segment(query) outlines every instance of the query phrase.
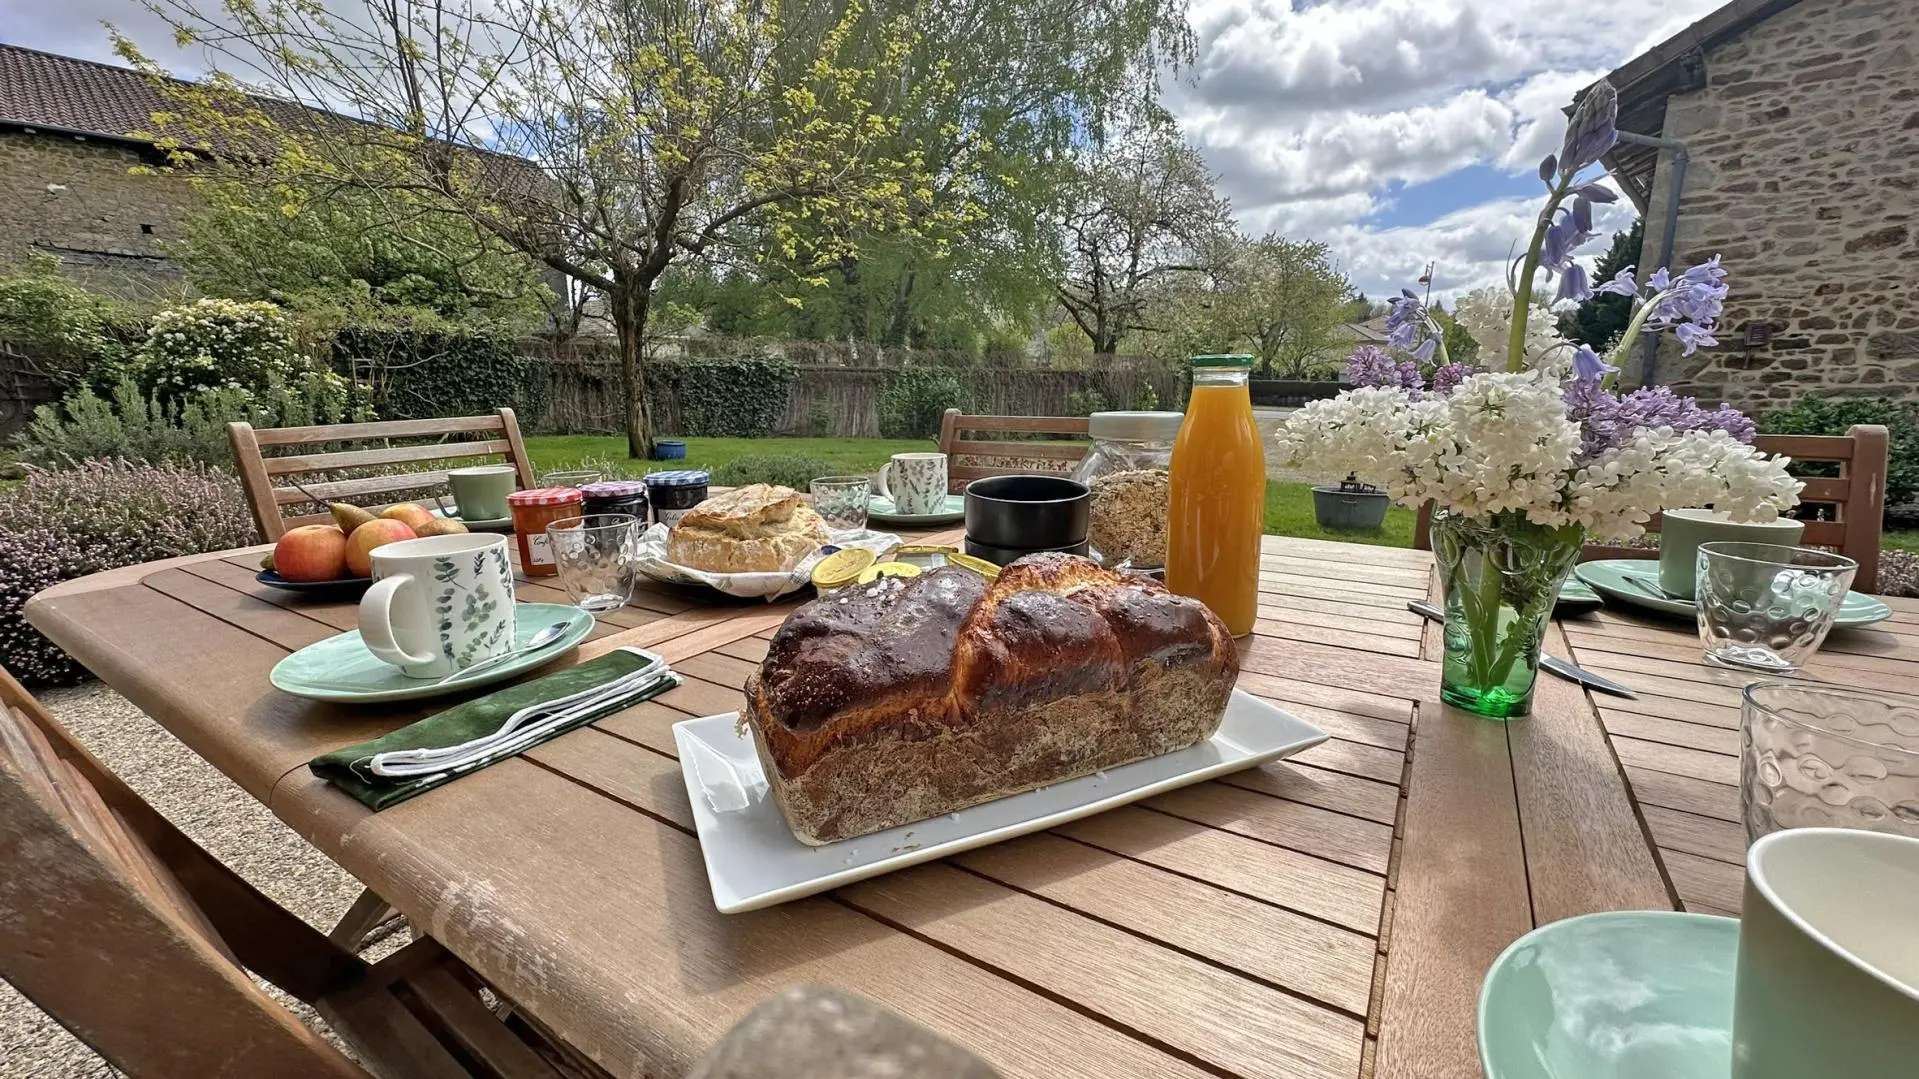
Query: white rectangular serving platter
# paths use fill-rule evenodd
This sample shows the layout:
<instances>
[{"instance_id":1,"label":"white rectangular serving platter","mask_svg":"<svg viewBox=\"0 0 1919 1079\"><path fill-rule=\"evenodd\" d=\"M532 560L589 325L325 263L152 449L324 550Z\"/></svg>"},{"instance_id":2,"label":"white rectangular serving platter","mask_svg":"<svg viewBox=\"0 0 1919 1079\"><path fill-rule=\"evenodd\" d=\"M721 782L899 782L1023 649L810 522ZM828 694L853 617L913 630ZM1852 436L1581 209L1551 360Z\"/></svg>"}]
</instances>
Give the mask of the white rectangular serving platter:
<instances>
[{"instance_id":1,"label":"white rectangular serving platter","mask_svg":"<svg viewBox=\"0 0 1919 1079\"><path fill-rule=\"evenodd\" d=\"M1218 730L1209 740L1181 750L979 805L951 814L819 847L808 846L794 837L770 791L749 734L736 732L736 712L675 723L673 732L715 903L721 913L738 913L772 906L913 865L1037 831L1303 751L1328 739L1327 733L1269 703L1235 689Z\"/></svg>"}]
</instances>

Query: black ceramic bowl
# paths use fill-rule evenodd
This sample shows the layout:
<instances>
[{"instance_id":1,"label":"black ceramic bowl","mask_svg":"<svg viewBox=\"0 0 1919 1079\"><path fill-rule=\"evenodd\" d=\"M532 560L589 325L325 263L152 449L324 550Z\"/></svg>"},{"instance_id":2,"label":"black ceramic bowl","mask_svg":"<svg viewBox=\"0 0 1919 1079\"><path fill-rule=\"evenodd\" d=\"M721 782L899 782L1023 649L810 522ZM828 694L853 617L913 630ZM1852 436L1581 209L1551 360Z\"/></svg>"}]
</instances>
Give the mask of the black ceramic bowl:
<instances>
[{"instance_id":1,"label":"black ceramic bowl","mask_svg":"<svg viewBox=\"0 0 1919 1079\"><path fill-rule=\"evenodd\" d=\"M1083 556L1088 555L1088 543L1083 540L1077 543L1058 547L1031 549L1014 549L997 547L980 543L968 537L964 542L965 553L1003 567L1024 555L1054 551Z\"/></svg>"},{"instance_id":2,"label":"black ceramic bowl","mask_svg":"<svg viewBox=\"0 0 1919 1079\"><path fill-rule=\"evenodd\" d=\"M1057 476L1019 475L975 480L965 488L965 532L968 538L987 546L1027 552L1057 549L1083 543L1087 536L1090 493L1086 485Z\"/></svg>"}]
</instances>

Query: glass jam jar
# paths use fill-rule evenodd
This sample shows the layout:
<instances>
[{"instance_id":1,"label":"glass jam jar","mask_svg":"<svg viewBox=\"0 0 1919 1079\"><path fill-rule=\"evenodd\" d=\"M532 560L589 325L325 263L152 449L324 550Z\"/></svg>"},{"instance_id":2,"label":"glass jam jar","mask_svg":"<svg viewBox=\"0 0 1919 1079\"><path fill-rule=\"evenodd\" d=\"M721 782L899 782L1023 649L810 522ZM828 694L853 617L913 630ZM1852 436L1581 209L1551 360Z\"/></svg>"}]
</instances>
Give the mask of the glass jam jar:
<instances>
[{"instance_id":1,"label":"glass jam jar","mask_svg":"<svg viewBox=\"0 0 1919 1079\"><path fill-rule=\"evenodd\" d=\"M645 482L641 480L610 480L584 484L579 488L584 496L584 508L582 512L586 515L615 514L631 515L643 524L647 519L648 494Z\"/></svg>"},{"instance_id":2,"label":"glass jam jar","mask_svg":"<svg viewBox=\"0 0 1919 1079\"><path fill-rule=\"evenodd\" d=\"M1092 445L1071 476L1091 489L1087 538L1091 556L1109 568L1160 569L1165 563L1172 449L1184 418L1183 413L1150 411L1093 412L1088 421Z\"/></svg>"},{"instance_id":3,"label":"glass jam jar","mask_svg":"<svg viewBox=\"0 0 1919 1079\"><path fill-rule=\"evenodd\" d=\"M580 515L584 497L579 489L567 487L547 487L514 492L507 499L520 556L521 570L529 578L557 575L558 569L546 528L555 521Z\"/></svg>"},{"instance_id":4,"label":"glass jam jar","mask_svg":"<svg viewBox=\"0 0 1919 1079\"><path fill-rule=\"evenodd\" d=\"M655 522L672 528L683 515L708 497L710 474L705 470L672 470L650 473L645 478L650 503L653 508Z\"/></svg>"}]
</instances>

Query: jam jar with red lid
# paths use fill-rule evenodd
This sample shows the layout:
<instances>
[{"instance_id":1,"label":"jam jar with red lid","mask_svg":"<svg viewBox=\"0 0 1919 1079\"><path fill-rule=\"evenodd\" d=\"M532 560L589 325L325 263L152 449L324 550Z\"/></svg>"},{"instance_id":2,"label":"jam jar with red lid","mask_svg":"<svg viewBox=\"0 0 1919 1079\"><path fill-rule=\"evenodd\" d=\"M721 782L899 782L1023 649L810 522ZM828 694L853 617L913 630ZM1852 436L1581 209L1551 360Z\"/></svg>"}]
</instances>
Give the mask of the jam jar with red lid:
<instances>
[{"instance_id":1,"label":"jam jar with red lid","mask_svg":"<svg viewBox=\"0 0 1919 1079\"><path fill-rule=\"evenodd\" d=\"M547 525L564 518L580 515L584 497L579 489L567 487L546 487L510 493L507 499L520 556L522 572L529 578L556 575L559 569L546 530Z\"/></svg>"}]
</instances>

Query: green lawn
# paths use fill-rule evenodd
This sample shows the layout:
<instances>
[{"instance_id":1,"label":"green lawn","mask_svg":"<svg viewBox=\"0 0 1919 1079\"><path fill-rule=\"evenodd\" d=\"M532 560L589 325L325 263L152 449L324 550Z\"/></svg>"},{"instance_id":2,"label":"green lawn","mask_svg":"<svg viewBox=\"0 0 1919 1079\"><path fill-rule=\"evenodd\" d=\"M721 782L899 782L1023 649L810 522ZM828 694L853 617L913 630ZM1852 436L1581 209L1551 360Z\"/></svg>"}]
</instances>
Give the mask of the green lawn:
<instances>
[{"instance_id":1,"label":"green lawn","mask_svg":"<svg viewBox=\"0 0 1919 1079\"><path fill-rule=\"evenodd\" d=\"M688 454L685 463L633 461L626 457L626 443L622 436L533 436L525 439L537 473L583 463L604 472L637 475L667 467L716 468L742 456L786 454L813 457L852 473L870 472L880 467L893 453L932 449L927 441L844 438L784 438L750 439L687 438ZM1324 530L1315 523L1310 488L1304 484L1269 482L1266 491L1265 531L1272 534L1410 548L1415 514L1399 507L1390 508L1384 528L1369 532L1339 532Z\"/></svg>"},{"instance_id":2,"label":"green lawn","mask_svg":"<svg viewBox=\"0 0 1919 1079\"><path fill-rule=\"evenodd\" d=\"M639 476L649 471L676 468L715 469L744 455L791 455L813 457L853 474L876 471L893 453L936 450L930 440L898 440L847 438L767 438L763 439L687 438L687 458L682 462L639 461L628 458L625 436L570 435L527 437L525 441L537 473L588 462L587 466L611 474Z\"/></svg>"},{"instance_id":3,"label":"green lawn","mask_svg":"<svg viewBox=\"0 0 1919 1079\"><path fill-rule=\"evenodd\" d=\"M1908 530L1904 531L1887 531L1882 534L1882 548L1919 553L1919 530Z\"/></svg>"}]
</instances>

